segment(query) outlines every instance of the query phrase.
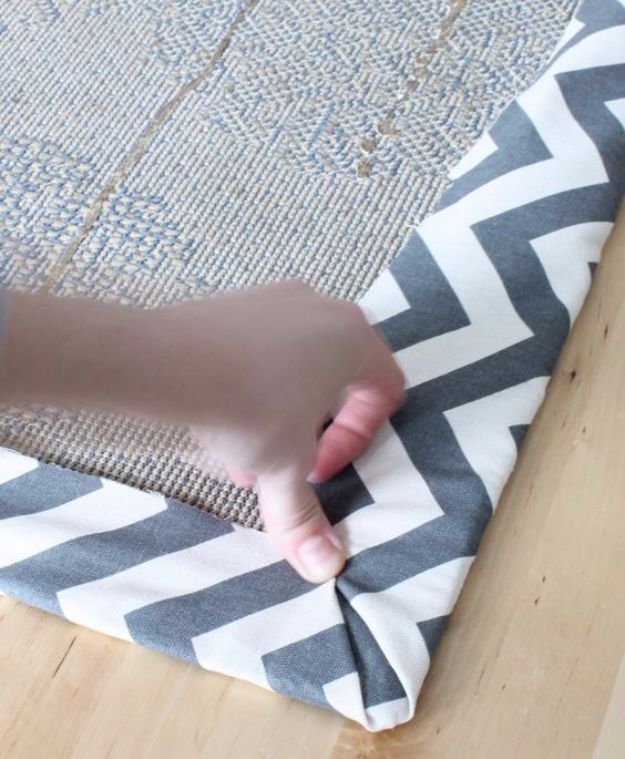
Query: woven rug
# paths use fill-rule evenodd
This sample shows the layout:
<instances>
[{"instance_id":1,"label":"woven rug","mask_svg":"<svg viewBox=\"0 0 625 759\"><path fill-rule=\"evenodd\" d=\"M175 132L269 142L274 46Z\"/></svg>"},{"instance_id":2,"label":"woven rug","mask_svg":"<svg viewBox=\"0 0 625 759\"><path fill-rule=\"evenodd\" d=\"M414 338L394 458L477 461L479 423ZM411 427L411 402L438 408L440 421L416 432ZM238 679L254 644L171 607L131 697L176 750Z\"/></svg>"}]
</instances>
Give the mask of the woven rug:
<instances>
[{"instance_id":1,"label":"woven rug","mask_svg":"<svg viewBox=\"0 0 625 759\"><path fill-rule=\"evenodd\" d=\"M0 281L4 286L109 299L147 307L289 276L302 276L321 290L349 298L359 298L385 264L397 255L411 226L430 212L447 181L447 171L515 93L523 90L546 61L574 8L575 0L451 0L349 0L345 2L208 0L83 0L76 2L28 0L0 3ZM192 444L185 431L153 427L123 419L40 409L5 409L0 416L0 443L38 458L172 496L247 526L261 526L253 493L212 479L191 463Z\"/></svg>"}]
</instances>

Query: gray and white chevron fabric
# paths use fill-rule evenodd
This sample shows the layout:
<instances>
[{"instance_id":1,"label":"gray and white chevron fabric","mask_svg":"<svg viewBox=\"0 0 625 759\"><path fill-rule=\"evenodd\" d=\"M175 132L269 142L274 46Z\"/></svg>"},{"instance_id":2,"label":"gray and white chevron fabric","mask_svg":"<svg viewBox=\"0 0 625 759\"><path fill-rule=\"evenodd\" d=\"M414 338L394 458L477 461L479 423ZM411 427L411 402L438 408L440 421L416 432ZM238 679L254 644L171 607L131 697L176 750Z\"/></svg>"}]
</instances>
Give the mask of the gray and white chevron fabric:
<instances>
[{"instance_id":1,"label":"gray and white chevron fabric","mask_svg":"<svg viewBox=\"0 0 625 759\"><path fill-rule=\"evenodd\" d=\"M581 305L625 188L625 5L623 0L588 0L582 4L547 67L535 84L514 101L459 165L437 212L421 225L394 263L378 278L361 303L389 342L408 379L408 402L384 428L365 455L318 492L348 548L350 560L339 578L317 587L301 580L280 557L264 533L222 521L178 502L95 477L44 464L5 449L0 455L0 589L5 593L111 635L145 644L201 665L336 710L375 731L410 719L433 651L514 461L523 434L541 401L558 352Z\"/></svg>"}]
</instances>

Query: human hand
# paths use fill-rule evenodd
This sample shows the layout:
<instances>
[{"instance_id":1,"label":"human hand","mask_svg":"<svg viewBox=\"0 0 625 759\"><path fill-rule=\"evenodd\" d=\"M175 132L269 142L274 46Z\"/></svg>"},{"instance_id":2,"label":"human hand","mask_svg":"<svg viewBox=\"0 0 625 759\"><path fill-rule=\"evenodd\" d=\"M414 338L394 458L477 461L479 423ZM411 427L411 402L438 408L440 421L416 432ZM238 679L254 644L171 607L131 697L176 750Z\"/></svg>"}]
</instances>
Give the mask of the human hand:
<instances>
[{"instance_id":1,"label":"human hand","mask_svg":"<svg viewBox=\"0 0 625 759\"><path fill-rule=\"evenodd\" d=\"M386 345L365 320L361 310L353 303L320 296L300 281L289 281L241 291L229 291L211 298L146 310L87 300L12 293L4 347L0 361L0 401L48 403L66 407L90 407L127 412L190 426L209 455L223 464L237 484L255 486L266 530L293 567L311 582L321 582L339 573L346 556L308 480L326 480L365 450L379 426L397 408L403 396L404 378ZM331 415L334 420L319 438L322 427Z\"/></svg>"},{"instance_id":2,"label":"human hand","mask_svg":"<svg viewBox=\"0 0 625 759\"><path fill-rule=\"evenodd\" d=\"M398 406L403 396L404 378L383 341L367 323L361 310L352 303L320 296L302 282L292 281L220 295L210 303L217 314L205 322L217 330L213 334L220 346L215 351L227 369L218 386L212 388L214 407L219 409L208 424L194 427L197 437L209 453L225 465L236 484L256 487L265 528L288 560L308 581L321 582L337 574L345 562L344 552L308 480L321 481L330 477L363 452L378 428ZM331 414L335 417L318 440L321 429Z\"/></svg>"}]
</instances>

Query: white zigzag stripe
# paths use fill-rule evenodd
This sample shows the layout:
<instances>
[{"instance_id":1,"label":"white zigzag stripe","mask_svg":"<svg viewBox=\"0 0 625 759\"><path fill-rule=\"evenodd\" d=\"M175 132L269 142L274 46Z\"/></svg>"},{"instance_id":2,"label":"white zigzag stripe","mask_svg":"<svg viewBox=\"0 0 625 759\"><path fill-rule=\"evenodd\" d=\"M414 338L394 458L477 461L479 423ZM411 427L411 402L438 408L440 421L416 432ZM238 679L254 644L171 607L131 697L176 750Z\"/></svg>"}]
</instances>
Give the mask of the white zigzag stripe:
<instances>
[{"instance_id":1,"label":"white zigzag stripe","mask_svg":"<svg viewBox=\"0 0 625 759\"><path fill-rule=\"evenodd\" d=\"M449 614L455 603L458 594L474 557L462 557L439 565L399 583L388 589L375 593L364 593L357 596L351 601L351 605L367 625L402 684L407 695L405 702L406 711L400 716L400 721L407 720L414 711L418 691L429 666L429 654L416 623Z\"/></svg>"},{"instance_id":2,"label":"white zigzag stripe","mask_svg":"<svg viewBox=\"0 0 625 759\"><path fill-rule=\"evenodd\" d=\"M7 449L0 449L0 485L29 472L37 468L40 464L37 460Z\"/></svg>"},{"instance_id":3,"label":"white zigzag stripe","mask_svg":"<svg viewBox=\"0 0 625 759\"><path fill-rule=\"evenodd\" d=\"M54 508L30 514L0 519L0 567L4 567L76 538L125 527L161 512L167 507L164 497L141 492L108 480L102 480L102 488Z\"/></svg>"},{"instance_id":4,"label":"white zigzag stripe","mask_svg":"<svg viewBox=\"0 0 625 759\"><path fill-rule=\"evenodd\" d=\"M516 313L496 271L470 228L478 222L554 194L580 187L606 182L608 178L596 146L569 112L554 75L561 72L625 61L621 29L610 29L590 36L568 51L518 100L554 157L550 159L514 170L481 186L457 202L428 218L419 229L422 238L460 300L471 322L470 326L432 338L397 352L396 357L406 375L409 387L423 383L511 346L533 334ZM497 330L493 332L492 323L497 323Z\"/></svg>"},{"instance_id":5,"label":"white zigzag stripe","mask_svg":"<svg viewBox=\"0 0 625 759\"><path fill-rule=\"evenodd\" d=\"M624 52L623 47L623 36L625 29L625 25L608 27L589 35L568 50L552 63L535 83L516 99L521 101L524 96L542 82L545 78L569 71L576 71L595 68L623 63Z\"/></svg>"},{"instance_id":6,"label":"white zigzag stripe","mask_svg":"<svg viewBox=\"0 0 625 759\"><path fill-rule=\"evenodd\" d=\"M353 672L324 684L323 688L324 694L329 704L340 713L362 724L369 724L370 718L365 711L362 695L362 689L359 672ZM399 701L405 703L406 699L400 699ZM387 703L382 705L386 711Z\"/></svg>"},{"instance_id":7,"label":"white zigzag stripe","mask_svg":"<svg viewBox=\"0 0 625 759\"><path fill-rule=\"evenodd\" d=\"M572 323L576 318L591 281L589 262L599 261L601 251L614 224L607 222L589 222L560 229L532 240L531 244L544 269L556 297L566 306Z\"/></svg>"},{"instance_id":8,"label":"white zigzag stripe","mask_svg":"<svg viewBox=\"0 0 625 759\"><path fill-rule=\"evenodd\" d=\"M336 525L337 533L345 543L348 555L352 556L361 551L392 539L437 517L443 513L422 476L409 457L401 440L387 421L381 428L367 451L354 463L354 467L375 503L353 513ZM394 472L393 478L388 477L389 470ZM372 522L376 524L376 530L371 529Z\"/></svg>"},{"instance_id":9,"label":"white zigzag stripe","mask_svg":"<svg viewBox=\"0 0 625 759\"><path fill-rule=\"evenodd\" d=\"M620 122L625 130L625 98L621 98L606 102L606 106L611 112Z\"/></svg>"},{"instance_id":10,"label":"white zigzag stripe","mask_svg":"<svg viewBox=\"0 0 625 759\"><path fill-rule=\"evenodd\" d=\"M551 57L553 58L569 41L585 27L585 24L576 18L573 18L567 27L563 35L555 49Z\"/></svg>"},{"instance_id":11,"label":"white zigzag stripe","mask_svg":"<svg viewBox=\"0 0 625 759\"><path fill-rule=\"evenodd\" d=\"M372 324L382 321L409 309L410 305L396 281L390 269L385 269L376 279L358 304L363 310L368 320Z\"/></svg>"},{"instance_id":12,"label":"white zigzag stripe","mask_svg":"<svg viewBox=\"0 0 625 759\"><path fill-rule=\"evenodd\" d=\"M491 504L495 507L503 486L504 480L514 464L517 455L516 444L508 428L514 425L529 424L538 406L542 400L549 377L538 377L516 386L501 391L446 411L445 415L464 454L473 469L483 482L491 500Z\"/></svg>"},{"instance_id":13,"label":"white zigzag stripe","mask_svg":"<svg viewBox=\"0 0 625 759\"><path fill-rule=\"evenodd\" d=\"M334 579L301 596L256 612L193 638L192 642L199 664L205 668L223 672L224 662L228 662L228 674L250 680L265 687L269 688L261 658L263 655L342 623L344 619L337 600Z\"/></svg>"},{"instance_id":14,"label":"white zigzag stripe","mask_svg":"<svg viewBox=\"0 0 625 759\"><path fill-rule=\"evenodd\" d=\"M497 152L498 148L496 143L487 131L477 141L473 146L448 173L450 180L456 180L474 168L491 155Z\"/></svg>"},{"instance_id":15,"label":"white zigzag stripe","mask_svg":"<svg viewBox=\"0 0 625 759\"><path fill-rule=\"evenodd\" d=\"M351 673L343 677L325 684L323 690L329 704L340 713L363 724L370 730L379 730L406 720L410 713L409 698L402 698L386 702L364 709L361 693L360 679L358 673Z\"/></svg>"},{"instance_id":16,"label":"white zigzag stripe","mask_svg":"<svg viewBox=\"0 0 625 759\"><path fill-rule=\"evenodd\" d=\"M104 578L60 591L57 595L64 616L71 620L120 638L131 639L124 616L130 612L156 602L205 589L217 583L269 565L281 558L264 533L235 526L234 531L192 547L149 560L126 570Z\"/></svg>"}]
</instances>

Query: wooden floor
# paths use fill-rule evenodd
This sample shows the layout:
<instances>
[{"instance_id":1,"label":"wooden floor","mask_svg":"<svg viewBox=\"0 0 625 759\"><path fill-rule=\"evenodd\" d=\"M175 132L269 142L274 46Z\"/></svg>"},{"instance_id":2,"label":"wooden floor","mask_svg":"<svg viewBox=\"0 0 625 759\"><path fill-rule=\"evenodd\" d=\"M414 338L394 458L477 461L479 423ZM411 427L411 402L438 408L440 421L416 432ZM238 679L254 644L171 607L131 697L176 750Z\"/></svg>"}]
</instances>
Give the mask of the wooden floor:
<instances>
[{"instance_id":1,"label":"wooden floor","mask_svg":"<svg viewBox=\"0 0 625 759\"><path fill-rule=\"evenodd\" d=\"M0 757L176 758L195 757L229 758L424 757L431 759L588 759L624 759L625 753L625 214L606 249L590 296L563 353L545 403L528 436L517 467L489 529L433 664L412 723L375 735L335 715L177 661L144 648L107 638L6 598L0 598Z\"/></svg>"}]
</instances>

